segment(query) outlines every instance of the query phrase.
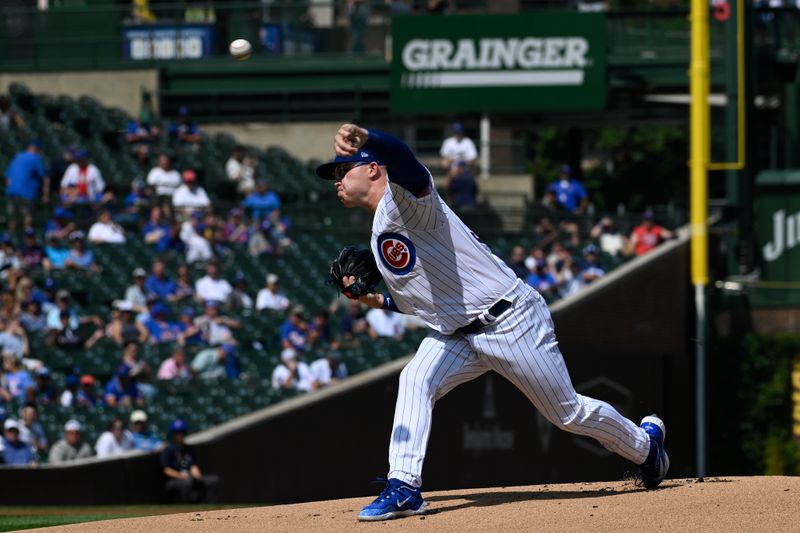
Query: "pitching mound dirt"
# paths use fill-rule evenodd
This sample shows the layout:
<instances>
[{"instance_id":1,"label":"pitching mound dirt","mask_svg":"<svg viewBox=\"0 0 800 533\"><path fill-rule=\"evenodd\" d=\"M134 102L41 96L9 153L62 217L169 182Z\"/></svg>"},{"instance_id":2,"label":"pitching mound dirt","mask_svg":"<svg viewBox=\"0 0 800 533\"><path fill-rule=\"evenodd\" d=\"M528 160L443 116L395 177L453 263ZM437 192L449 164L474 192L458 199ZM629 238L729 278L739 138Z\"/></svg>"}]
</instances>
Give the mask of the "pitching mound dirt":
<instances>
[{"instance_id":1,"label":"pitching mound dirt","mask_svg":"<svg viewBox=\"0 0 800 533\"><path fill-rule=\"evenodd\" d=\"M586 531L691 531L716 532L753 531L788 532L800 529L800 478L780 477L733 478L667 480L657 491L645 491L628 482L565 484L433 492L425 494L431 510L426 516L371 523L361 523L356 520L357 511L371 499L362 498L265 507L189 513L79 524L54 529L76 532L221 532L277 532L398 531L475 532Z\"/></svg>"}]
</instances>

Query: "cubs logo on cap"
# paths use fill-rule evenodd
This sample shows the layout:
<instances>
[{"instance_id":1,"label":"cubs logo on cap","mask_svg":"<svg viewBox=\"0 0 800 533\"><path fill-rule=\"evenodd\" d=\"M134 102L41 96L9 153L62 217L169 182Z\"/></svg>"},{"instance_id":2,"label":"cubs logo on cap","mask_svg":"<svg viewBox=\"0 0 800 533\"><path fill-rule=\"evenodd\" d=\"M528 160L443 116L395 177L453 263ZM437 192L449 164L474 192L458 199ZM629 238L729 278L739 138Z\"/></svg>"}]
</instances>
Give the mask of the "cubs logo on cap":
<instances>
[{"instance_id":1,"label":"cubs logo on cap","mask_svg":"<svg viewBox=\"0 0 800 533\"><path fill-rule=\"evenodd\" d=\"M378 256L383 264L393 273L399 275L403 275L409 272L414 268L416 260L416 252L415 247L409 238L403 235L396 233L384 233L378 237L377 242L378 252Z\"/></svg>"}]
</instances>

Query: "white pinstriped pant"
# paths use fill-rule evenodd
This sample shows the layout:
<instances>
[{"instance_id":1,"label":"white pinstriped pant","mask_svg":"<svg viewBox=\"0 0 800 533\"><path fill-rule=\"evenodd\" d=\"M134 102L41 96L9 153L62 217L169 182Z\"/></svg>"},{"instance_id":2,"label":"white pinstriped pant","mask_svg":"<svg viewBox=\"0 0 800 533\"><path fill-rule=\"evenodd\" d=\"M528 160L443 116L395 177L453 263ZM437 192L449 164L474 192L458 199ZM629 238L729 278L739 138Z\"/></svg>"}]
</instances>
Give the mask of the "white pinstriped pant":
<instances>
[{"instance_id":1,"label":"white pinstriped pant","mask_svg":"<svg viewBox=\"0 0 800 533\"><path fill-rule=\"evenodd\" d=\"M401 373L389 453L390 470L388 478L397 478L416 487L421 486L421 474L430 431L434 403L458 385L476 378L492 369L507 379L523 392L544 417L561 429L596 439L601 445L638 465L645 461L651 447L647 433L604 402L578 394L574 389L554 334L554 327L548 308L542 297L526 284L519 282L505 298L513 301L513 305L492 324L471 335L433 333L424 339L414 357Z\"/></svg>"}]
</instances>

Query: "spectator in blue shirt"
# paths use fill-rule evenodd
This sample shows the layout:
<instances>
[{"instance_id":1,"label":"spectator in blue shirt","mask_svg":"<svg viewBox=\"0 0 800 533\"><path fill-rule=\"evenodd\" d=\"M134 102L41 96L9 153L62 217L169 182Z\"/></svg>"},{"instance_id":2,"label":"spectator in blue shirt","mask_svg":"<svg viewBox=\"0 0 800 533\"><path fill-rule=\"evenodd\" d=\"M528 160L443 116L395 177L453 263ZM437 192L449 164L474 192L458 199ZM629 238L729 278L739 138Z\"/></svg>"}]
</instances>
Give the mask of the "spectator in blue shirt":
<instances>
[{"instance_id":1,"label":"spectator in blue shirt","mask_svg":"<svg viewBox=\"0 0 800 533\"><path fill-rule=\"evenodd\" d=\"M70 254L69 249L64 245L62 240L55 235L48 236L45 248L45 253L48 260L48 265L42 264L46 267L48 266L53 269L61 269L65 268L66 262Z\"/></svg>"},{"instance_id":2,"label":"spectator in blue shirt","mask_svg":"<svg viewBox=\"0 0 800 533\"><path fill-rule=\"evenodd\" d=\"M7 390L13 398L20 402L31 401L35 398L36 383L30 373L24 368L20 359L11 354L4 354L3 359L3 363L6 370L5 378Z\"/></svg>"},{"instance_id":3,"label":"spectator in blue shirt","mask_svg":"<svg viewBox=\"0 0 800 533\"><path fill-rule=\"evenodd\" d=\"M26 150L17 154L5 170L7 206L10 218L9 225L9 231L15 231L16 220L26 214L31 214L34 206L40 197L43 203L48 203L50 190L49 181L40 152L41 145L39 141L34 140L29 145Z\"/></svg>"},{"instance_id":4,"label":"spectator in blue shirt","mask_svg":"<svg viewBox=\"0 0 800 533\"><path fill-rule=\"evenodd\" d=\"M143 214L147 213L154 201L154 196L152 188L146 185L142 179L135 179L131 184L131 192L124 198L124 211L115 217L118 223L134 223L138 222Z\"/></svg>"},{"instance_id":5,"label":"spectator in blue shirt","mask_svg":"<svg viewBox=\"0 0 800 533\"><path fill-rule=\"evenodd\" d=\"M300 306L295 306L290 311L289 316L280 329L281 349L290 348L299 351L304 351L308 341L308 325L304 318L304 309Z\"/></svg>"},{"instance_id":6,"label":"spectator in blue shirt","mask_svg":"<svg viewBox=\"0 0 800 533\"><path fill-rule=\"evenodd\" d=\"M176 342L181 337L183 330L180 324L167 320L168 310L164 304L157 303L152 306L150 313L150 317L145 323L149 333L151 341L155 343L172 342Z\"/></svg>"},{"instance_id":7,"label":"spectator in blue shirt","mask_svg":"<svg viewBox=\"0 0 800 533\"><path fill-rule=\"evenodd\" d=\"M153 207L150 212L149 220L144 226L142 231L144 237L145 243L153 247L158 252L164 252L172 248L175 240L174 235L168 222L163 217L161 208L157 207Z\"/></svg>"},{"instance_id":8,"label":"spectator in blue shirt","mask_svg":"<svg viewBox=\"0 0 800 533\"><path fill-rule=\"evenodd\" d=\"M2 440L2 457L5 464L11 466L35 466L36 462L34 453L30 445L20 440L20 423L12 419L6 419L4 425L4 436Z\"/></svg>"},{"instance_id":9,"label":"spectator in blue shirt","mask_svg":"<svg viewBox=\"0 0 800 533\"><path fill-rule=\"evenodd\" d=\"M78 231L74 231L70 236L71 245L68 256L65 262L65 266L72 269L89 272L89 271L96 272L99 268L95 262L93 252L86 248L84 232Z\"/></svg>"},{"instance_id":10,"label":"spectator in blue shirt","mask_svg":"<svg viewBox=\"0 0 800 533\"><path fill-rule=\"evenodd\" d=\"M268 219L272 217L274 212L279 213L281 205L279 196L273 191L269 190L269 184L267 180L261 179L256 181L256 190L248 195L243 202L242 207L250 211L251 218L256 219Z\"/></svg>"},{"instance_id":11,"label":"spectator in blue shirt","mask_svg":"<svg viewBox=\"0 0 800 533\"><path fill-rule=\"evenodd\" d=\"M152 432L147 430L146 426L148 421L147 414L142 410L134 410L130 417L131 429L131 433L134 449L141 450L147 452L153 451L161 446L161 442L157 436Z\"/></svg>"},{"instance_id":12,"label":"spectator in blue shirt","mask_svg":"<svg viewBox=\"0 0 800 533\"><path fill-rule=\"evenodd\" d=\"M139 117L135 118L128 123L125 138L126 143L130 146L139 164L143 168L149 163L148 159L151 152L151 143L158 138L159 129L151 125L148 119L147 113L142 113Z\"/></svg>"},{"instance_id":13,"label":"spectator in blue shirt","mask_svg":"<svg viewBox=\"0 0 800 533\"><path fill-rule=\"evenodd\" d=\"M59 239L67 239L72 232L76 230L76 226L72 221L73 217L73 213L68 209L59 206L54 209L53 216L48 222L45 228L45 236L48 237L54 236Z\"/></svg>"},{"instance_id":14,"label":"spectator in blue shirt","mask_svg":"<svg viewBox=\"0 0 800 533\"><path fill-rule=\"evenodd\" d=\"M562 165L558 181L551 183L548 187L546 191L547 196L561 209L569 213L580 214L585 212L588 205L588 194L582 183L578 180L572 177L572 168L568 165Z\"/></svg>"},{"instance_id":15,"label":"spectator in blue shirt","mask_svg":"<svg viewBox=\"0 0 800 533\"><path fill-rule=\"evenodd\" d=\"M526 281L531 286L544 295L550 294L555 288L557 284L556 280L552 274L548 271L546 262L542 260L537 260Z\"/></svg>"},{"instance_id":16,"label":"spectator in blue shirt","mask_svg":"<svg viewBox=\"0 0 800 533\"><path fill-rule=\"evenodd\" d=\"M104 391L104 399L106 404L111 407L115 407L119 406L127 408L136 405L142 406L144 402L137 385L130 375L130 367L124 363L120 364L115 375L106 385Z\"/></svg>"},{"instance_id":17,"label":"spectator in blue shirt","mask_svg":"<svg viewBox=\"0 0 800 533\"><path fill-rule=\"evenodd\" d=\"M183 143L199 143L202 139L202 133L196 123L192 120L188 106L180 106L179 111L179 120L170 124L168 131L169 136L178 140Z\"/></svg>"},{"instance_id":18,"label":"spectator in blue shirt","mask_svg":"<svg viewBox=\"0 0 800 533\"><path fill-rule=\"evenodd\" d=\"M584 262L580 274L584 282L588 284L602 277L606 274L605 270L598 264L598 260L599 248L593 244L589 244L584 250Z\"/></svg>"},{"instance_id":19,"label":"spectator in blue shirt","mask_svg":"<svg viewBox=\"0 0 800 533\"><path fill-rule=\"evenodd\" d=\"M177 284L167 274L165 264L161 261L155 261L152 266L152 274L146 278L144 289L147 295L155 294L161 301L172 301L176 299Z\"/></svg>"}]
</instances>

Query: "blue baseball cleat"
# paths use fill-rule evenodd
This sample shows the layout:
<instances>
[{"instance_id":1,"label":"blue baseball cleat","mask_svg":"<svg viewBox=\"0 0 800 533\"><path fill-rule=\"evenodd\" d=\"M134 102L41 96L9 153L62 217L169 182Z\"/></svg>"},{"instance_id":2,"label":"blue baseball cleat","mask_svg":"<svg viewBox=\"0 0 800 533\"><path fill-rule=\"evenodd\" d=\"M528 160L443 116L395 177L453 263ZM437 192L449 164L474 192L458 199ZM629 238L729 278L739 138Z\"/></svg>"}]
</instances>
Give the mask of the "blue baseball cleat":
<instances>
[{"instance_id":1,"label":"blue baseball cleat","mask_svg":"<svg viewBox=\"0 0 800 533\"><path fill-rule=\"evenodd\" d=\"M664 446L666 431L663 421L655 415L651 415L642 419L640 426L650 437L650 452L646 461L640 466L641 480L646 489L655 489L665 478L670 465L668 456Z\"/></svg>"},{"instance_id":2,"label":"blue baseball cleat","mask_svg":"<svg viewBox=\"0 0 800 533\"><path fill-rule=\"evenodd\" d=\"M397 479L392 478L387 480L384 488L377 498L370 504L364 507L358 515L358 519L362 521L377 521L422 514L427 511L427 504L423 499L419 488L415 488Z\"/></svg>"}]
</instances>

